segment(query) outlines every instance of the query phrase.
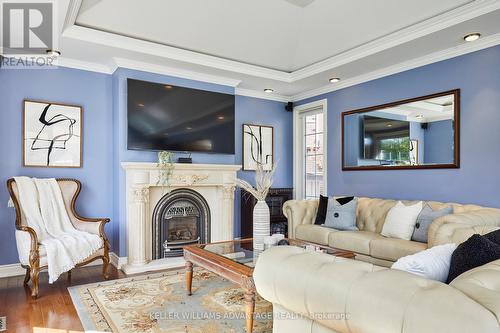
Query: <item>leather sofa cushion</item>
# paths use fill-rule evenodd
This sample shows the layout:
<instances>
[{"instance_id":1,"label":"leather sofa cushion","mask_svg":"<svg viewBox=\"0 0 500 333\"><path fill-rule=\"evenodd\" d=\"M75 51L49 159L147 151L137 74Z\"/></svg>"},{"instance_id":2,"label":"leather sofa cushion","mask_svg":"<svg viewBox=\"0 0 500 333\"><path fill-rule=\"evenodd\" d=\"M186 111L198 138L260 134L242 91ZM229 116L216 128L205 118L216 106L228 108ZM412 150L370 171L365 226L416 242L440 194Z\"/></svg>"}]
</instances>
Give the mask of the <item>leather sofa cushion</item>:
<instances>
[{"instance_id":1,"label":"leather sofa cushion","mask_svg":"<svg viewBox=\"0 0 500 333\"><path fill-rule=\"evenodd\" d=\"M377 239L384 239L384 237L379 234L373 232L365 231L337 231L339 232L330 233L328 243L329 246L337 248L351 251L362 254L369 255L370 253L370 241Z\"/></svg>"},{"instance_id":2,"label":"leather sofa cushion","mask_svg":"<svg viewBox=\"0 0 500 333\"><path fill-rule=\"evenodd\" d=\"M389 238L384 238L380 239L372 240L370 244L370 255L376 258L394 261L397 261L399 258L419 252L427 249L427 244L418 242L399 239Z\"/></svg>"},{"instance_id":3,"label":"leather sofa cushion","mask_svg":"<svg viewBox=\"0 0 500 333\"><path fill-rule=\"evenodd\" d=\"M462 274L452 281L450 285L461 291L468 296L484 306L494 314L500 323L500 260L496 260L480 267L475 268Z\"/></svg>"},{"instance_id":4,"label":"leather sofa cushion","mask_svg":"<svg viewBox=\"0 0 500 333\"><path fill-rule=\"evenodd\" d=\"M296 227L295 234L295 238L298 239L307 241L315 243L322 245L328 245L329 235L338 231L334 229L312 224L301 224Z\"/></svg>"}]
</instances>

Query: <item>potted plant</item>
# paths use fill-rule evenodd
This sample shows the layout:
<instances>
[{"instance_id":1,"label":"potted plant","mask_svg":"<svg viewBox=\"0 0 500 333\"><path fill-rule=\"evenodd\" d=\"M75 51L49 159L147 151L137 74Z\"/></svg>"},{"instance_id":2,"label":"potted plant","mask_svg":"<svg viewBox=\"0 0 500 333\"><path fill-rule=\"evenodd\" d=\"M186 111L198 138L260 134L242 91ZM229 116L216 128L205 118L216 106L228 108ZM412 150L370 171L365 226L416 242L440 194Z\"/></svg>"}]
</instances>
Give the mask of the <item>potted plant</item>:
<instances>
[{"instance_id":1,"label":"potted plant","mask_svg":"<svg viewBox=\"0 0 500 333\"><path fill-rule=\"evenodd\" d=\"M257 201L253 211L253 247L257 250L264 250L264 237L270 235L270 215L269 208L265 200L272 185L275 169L276 169L274 164L270 170L264 170L263 164L257 162L257 167L255 175L255 187L245 180L240 179L236 179L236 185L251 194Z\"/></svg>"},{"instance_id":2,"label":"potted plant","mask_svg":"<svg viewBox=\"0 0 500 333\"><path fill-rule=\"evenodd\" d=\"M159 170L159 174L158 178L157 185L162 186L163 190L164 189L169 186L170 182L170 177L173 173L174 165L172 161L173 156L173 152L163 151L159 151L158 154L158 163L157 163Z\"/></svg>"}]
</instances>

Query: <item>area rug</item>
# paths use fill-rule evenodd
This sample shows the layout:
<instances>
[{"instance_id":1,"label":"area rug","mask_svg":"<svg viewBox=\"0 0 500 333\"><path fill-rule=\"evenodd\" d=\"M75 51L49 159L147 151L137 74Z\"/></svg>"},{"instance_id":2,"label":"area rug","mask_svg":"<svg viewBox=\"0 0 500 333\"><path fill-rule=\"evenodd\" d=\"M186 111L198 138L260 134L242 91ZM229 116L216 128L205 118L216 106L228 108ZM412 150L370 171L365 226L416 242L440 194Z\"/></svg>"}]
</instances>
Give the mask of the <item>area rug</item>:
<instances>
[{"instance_id":1,"label":"area rug","mask_svg":"<svg viewBox=\"0 0 500 333\"><path fill-rule=\"evenodd\" d=\"M244 297L242 289L226 280L204 270L195 270L193 278L192 296L186 295L184 270L167 272L77 286L68 288L79 317L85 330L94 330L108 332L113 332L190 333L234 333L245 332ZM272 305L257 295L255 311L254 333L268 333L272 331Z\"/></svg>"}]
</instances>

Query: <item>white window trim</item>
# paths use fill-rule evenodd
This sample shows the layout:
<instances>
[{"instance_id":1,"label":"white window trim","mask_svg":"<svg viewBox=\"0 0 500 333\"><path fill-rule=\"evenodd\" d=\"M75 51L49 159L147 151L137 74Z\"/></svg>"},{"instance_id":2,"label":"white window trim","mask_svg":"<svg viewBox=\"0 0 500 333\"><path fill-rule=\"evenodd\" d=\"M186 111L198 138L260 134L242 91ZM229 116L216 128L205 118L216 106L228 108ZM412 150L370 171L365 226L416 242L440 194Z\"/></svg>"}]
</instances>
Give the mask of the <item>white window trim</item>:
<instances>
[{"instance_id":1,"label":"white window trim","mask_svg":"<svg viewBox=\"0 0 500 333\"><path fill-rule=\"evenodd\" d=\"M327 99L320 100L294 107L293 112L293 175L294 197L296 199L304 199L303 169L304 163L302 154L303 138L302 128L300 124L300 118L303 113L317 109L322 109L323 117L323 121L324 129L323 127L324 161L324 194L327 195L328 171L327 173L328 161L327 157L328 151L327 147L328 139L327 130L328 126L327 117Z\"/></svg>"}]
</instances>

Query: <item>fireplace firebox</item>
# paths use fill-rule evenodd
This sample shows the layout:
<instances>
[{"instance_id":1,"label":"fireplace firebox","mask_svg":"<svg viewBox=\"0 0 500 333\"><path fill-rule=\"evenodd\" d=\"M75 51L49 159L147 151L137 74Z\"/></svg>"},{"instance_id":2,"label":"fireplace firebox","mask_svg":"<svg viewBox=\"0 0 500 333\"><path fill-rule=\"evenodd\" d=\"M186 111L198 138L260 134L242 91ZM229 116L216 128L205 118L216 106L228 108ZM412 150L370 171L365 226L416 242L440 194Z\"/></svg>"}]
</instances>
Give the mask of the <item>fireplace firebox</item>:
<instances>
[{"instance_id":1,"label":"fireplace firebox","mask_svg":"<svg viewBox=\"0 0 500 333\"><path fill-rule=\"evenodd\" d=\"M152 259L158 259L170 257L183 256L183 247L190 244L202 243L206 243L210 241L210 210L206 201L202 195L195 191L190 189L175 189L162 197L157 204L153 212L152 221Z\"/></svg>"}]
</instances>

